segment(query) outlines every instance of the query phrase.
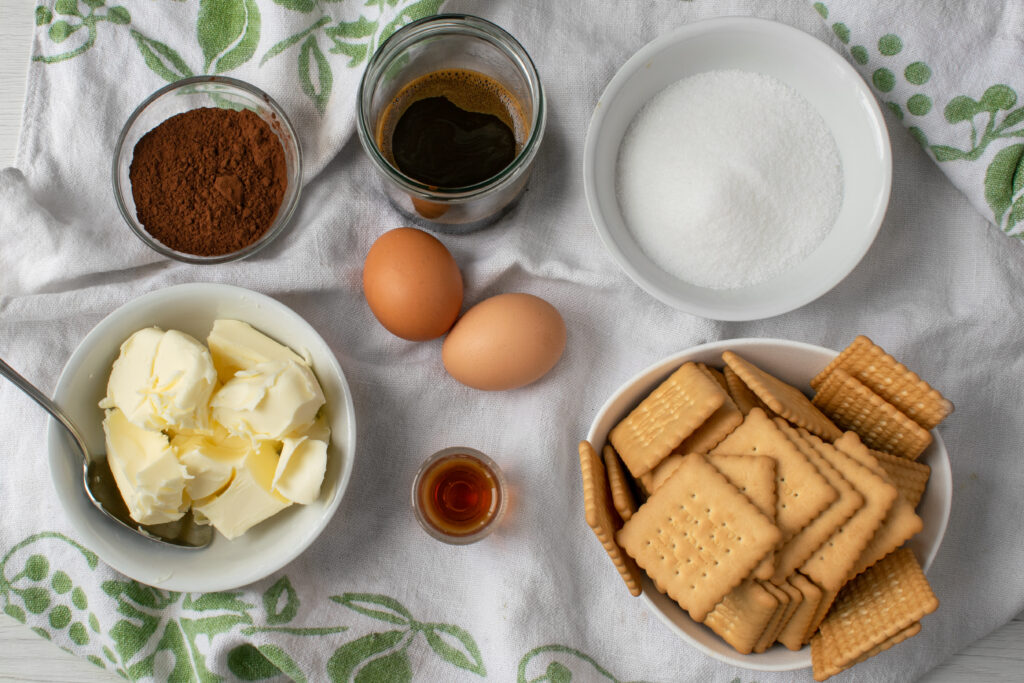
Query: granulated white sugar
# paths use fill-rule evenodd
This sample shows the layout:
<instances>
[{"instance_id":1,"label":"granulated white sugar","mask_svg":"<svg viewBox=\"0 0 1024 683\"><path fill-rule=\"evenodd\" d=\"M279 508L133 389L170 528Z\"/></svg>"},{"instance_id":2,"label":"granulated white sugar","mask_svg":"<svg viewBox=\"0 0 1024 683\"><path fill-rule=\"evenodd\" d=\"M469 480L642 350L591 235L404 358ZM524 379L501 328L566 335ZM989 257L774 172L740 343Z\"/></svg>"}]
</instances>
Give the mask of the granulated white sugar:
<instances>
[{"instance_id":1,"label":"granulated white sugar","mask_svg":"<svg viewBox=\"0 0 1024 683\"><path fill-rule=\"evenodd\" d=\"M737 70L720 70L697 74L670 85L647 102L631 123L620 148L617 171L617 194L626 224L649 259L670 274L695 285L717 289L732 289L761 283L791 268L819 245L833 225L842 202L842 169L837 146L822 117L801 95L774 77Z\"/></svg>"}]
</instances>

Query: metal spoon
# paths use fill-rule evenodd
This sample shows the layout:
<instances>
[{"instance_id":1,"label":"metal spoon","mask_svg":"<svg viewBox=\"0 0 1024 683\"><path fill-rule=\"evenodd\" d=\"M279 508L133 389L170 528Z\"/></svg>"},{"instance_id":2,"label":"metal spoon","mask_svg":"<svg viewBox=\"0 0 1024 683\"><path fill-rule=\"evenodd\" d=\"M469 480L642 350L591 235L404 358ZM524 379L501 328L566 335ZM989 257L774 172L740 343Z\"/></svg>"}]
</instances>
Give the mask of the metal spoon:
<instances>
[{"instance_id":1,"label":"metal spoon","mask_svg":"<svg viewBox=\"0 0 1024 683\"><path fill-rule=\"evenodd\" d=\"M158 525L142 525L132 519L117 486L106 457L102 454L92 458L80 432L60 408L49 398L0 358L0 374L9 380L42 407L66 429L83 458L83 479L85 490L92 503L108 517L125 527L155 542L172 545L186 549L200 549L209 545L213 536L213 527L196 524L191 511L177 521Z\"/></svg>"}]
</instances>

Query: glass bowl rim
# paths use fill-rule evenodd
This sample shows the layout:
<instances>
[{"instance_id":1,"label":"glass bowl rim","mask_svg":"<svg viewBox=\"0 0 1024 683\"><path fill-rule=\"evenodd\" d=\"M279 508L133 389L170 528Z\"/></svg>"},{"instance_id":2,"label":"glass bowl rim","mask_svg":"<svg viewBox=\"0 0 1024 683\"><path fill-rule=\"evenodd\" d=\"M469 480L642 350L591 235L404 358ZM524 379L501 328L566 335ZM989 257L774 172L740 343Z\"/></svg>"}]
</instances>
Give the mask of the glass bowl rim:
<instances>
[{"instance_id":1,"label":"glass bowl rim","mask_svg":"<svg viewBox=\"0 0 1024 683\"><path fill-rule=\"evenodd\" d=\"M134 234L146 245L161 255L182 262L196 264L213 264L241 260L254 254L272 242L290 222L298 203L302 189L302 151L296 131L284 110L269 94L252 84L232 77L216 75L199 75L184 78L161 87L146 98L132 111L122 128L115 144L111 167L111 176L115 201L122 217ZM123 198L125 190L130 191L130 184L126 189L120 182L119 169L128 133L143 113L152 103L166 95L186 87L204 84L219 84L233 88L264 102L267 107L280 122L287 137L276 134L286 152L290 147L295 159L293 173L289 173L289 185L295 185L295 191L290 200L280 206L274 220L261 237L251 244L239 250L225 254L206 256L178 251L164 244L148 233L128 209Z\"/></svg>"}]
</instances>

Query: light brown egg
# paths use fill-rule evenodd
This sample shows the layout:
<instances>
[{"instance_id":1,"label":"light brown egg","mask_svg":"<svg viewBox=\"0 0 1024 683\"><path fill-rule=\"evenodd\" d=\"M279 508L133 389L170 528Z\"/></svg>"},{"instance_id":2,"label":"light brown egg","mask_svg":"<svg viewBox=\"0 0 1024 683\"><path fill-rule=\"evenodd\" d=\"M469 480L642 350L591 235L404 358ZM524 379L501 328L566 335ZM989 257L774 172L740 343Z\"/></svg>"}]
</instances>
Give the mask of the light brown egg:
<instances>
[{"instance_id":1,"label":"light brown egg","mask_svg":"<svg viewBox=\"0 0 1024 683\"><path fill-rule=\"evenodd\" d=\"M491 297L471 308L454 326L443 344L442 357L445 368L452 377L467 386L488 391L514 389L536 381L554 367L561 356L566 342L566 327L560 314L551 304L533 295L522 293L509 293Z\"/></svg>"},{"instance_id":2,"label":"light brown egg","mask_svg":"<svg viewBox=\"0 0 1024 683\"><path fill-rule=\"evenodd\" d=\"M440 337L452 327L462 306L463 292L462 276L452 255L440 241L424 231L408 227L394 229L381 235L371 247L364 262L362 277L364 295L373 314L384 327L397 336L414 341L422 341Z\"/></svg>"}]
</instances>

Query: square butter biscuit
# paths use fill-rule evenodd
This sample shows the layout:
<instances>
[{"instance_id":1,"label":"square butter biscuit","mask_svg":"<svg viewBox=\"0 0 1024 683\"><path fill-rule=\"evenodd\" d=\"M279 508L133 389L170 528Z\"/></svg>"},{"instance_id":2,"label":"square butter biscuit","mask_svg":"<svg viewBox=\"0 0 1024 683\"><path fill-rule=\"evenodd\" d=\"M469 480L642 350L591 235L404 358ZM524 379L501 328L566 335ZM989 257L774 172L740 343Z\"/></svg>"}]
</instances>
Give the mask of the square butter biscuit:
<instances>
[{"instance_id":1,"label":"square butter biscuit","mask_svg":"<svg viewBox=\"0 0 1024 683\"><path fill-rule=\"evenodd\" d=\"M708 455L707 460L717 469L769 519L775 523L776 511L776 461L773 457L754 455ZM774 553L769 553L754 571L753 577L759 579L769 579L775 572Z\"/></svg>"},{"instance_id":2,"label":"square butter biscuit","mask_svg":"<svg viewBox=\"0 0 1024 683\"><path fill-rule=\"evenodd\" d=\"M822 598L822 590L799 572L795 572L787 579L787 583L800 592L803 597L792 616L779 635L777 640L790 650L798 651L804 646L804 638L817 611Z\"/></svg>"},{"instance_id":3,"label":"square butter biscuit","mask_svg":"<svg viewBox=\"0 0 1024 683\"><path fill-rule=\"evenodd\" d=\"M828 591L838 591L846 582L870 542L882 524L899 495L897 489L855 459L804 430L798 430L799 434L813 446L825 460L841 474L863 497L864 503L823 545L818 548L802 566L800 571Z\"/></svg>"},{"instance_id":4,"label":"square butter biscuit","mask_svg":"<svg viewBox=\"0 0 1024 683\"><path fill-rule=\"evenodd\" d=\"M760 581L761 585L778 600L778 607L766 625L754 648L754 653L763 653L774 643L780 629L782 620L785 616L791 601L790 595L770 582Z\"/></svg>"},{"instance_id":5,"label":"square butter biscuit","mask_svg":"<svg viewBox=\"0 0 1024 683\"><path fill-rule=\"evenodd\" d=\"M701 455L691 454L685 457L677 469L616 534L619 545L696 621L702 621L721 599L744 580L781 538L778 528Z\"/></svg>"},{"instance_id":6,"label":"square butter biscuit","mask_svg":"<svg viewBox=\"0 0 1024 683\"><path fill-rule=\"evenodd\" d=\"M784 539L792 537L813 520L834 501L838 494L817 469L785 436L760 408L752 408L740 426L710 452L714 455L754 454L770 456L776 460L776 494L777 498L776 523L782 531Z\"/></svg>"},{"instance_id":7,"label":"square butter biscuit","mask_svg":"<svg viewBox=\"0 0 1024 683\"><path fill-rule=\"evenodd\" d=\"M750 654L778 609L779 602L765 586L749 578L727 594L708 614L703 623L707 626L741 654Z\"/></svg>"},{"instance_id":8,"label":"square butter biscuit","mask_svg":"<svg viewBox=\"0 0 1024 683\"><path fill-rule=\"evenodd\" d=\"M630 489L626 474L622 466L618 456L610 445L606 444L603 450L604 463L613 505L623 521L628 521L637 508L636 502Z\"/></svg>"},{"instance_id":9,"label":"square butter biscuit","mask_svg":"<svg viewBox=\"0 0 1024 683\"><path fill-rule=\"evenodd\" d=\"M804 593L788 581L778 584L778 587L790 597L790 603L772 639L772 643L779 642L785 628L792 619L802 604L804 599Z\"/></svg>"},{"instance_id":10,"label":"square butter biscuit","mask_svg":"<svg viewBox=\"0 0 1024 683\"><path fill-rule=\"evenodd\" d=\"M726 381L726 387L729 394L732 399L744 416L749 413L751 409L756 407L761 409L770 416L774 418L774 414L762 400L756 396L737 374L727 365L723 368L723 376Z\"/></svg>"},{"instance_id":11,"label":"square butter biscuit","mask_svg":"<svg viewBox=\"0 0 1024 683\"><path fill-rule=\"evenodd\" d=\"M638 478L652 469L722 406L727 396L716 381L703 372L694 362L688 362L681 366L639 403L631 413L610 431L609 440L633 476Z\"/></svg>"},{"instance_id":12,"label":"square butter biscuit","mask_svg":"<svg viewBox=\"0 0 1024 683\"><path fill-rule=\"evenodd\" d=\"M914 506L900 493L896 498L886 517L866 547L850 574L850 578L859 574L879 560L885 557L923 529L923 520L914 512ZM894 485L879 462L860 441L854 432L847 432L833 443L833 447L852 457L889 483Z\"/></svg>"},{"instance_id":13,"label":"square butter biscuit","mask_svg":"<svg viewBox=\"0 0 1024 683\"><path fill-rule=\"evenodd\" d=\"M614 534L621 526L622 522L612 504L611 493L602 461L593 446L587 441L580 441L578 448L582 480L585 519L609 556L633 596L639 596L642 592L640 571L633 559L626 555L615 541Z\"/></svg>"},{"instance_id":14,"label":"square butter biscuit","mask_svg":"<svg viewBox=\"0 0 1024 683\"><path fill-rule=\"evenodd\" d=\"M838 493L837 499L817 517L795 535L788 539L776 552L775 572L771 580L778 585L784 582L859 509L864 505L864 498L824 458L787 423L780 418L775 418L776 425L787 437L812 463Z\"/></svg>"},{"instance_id":15,"label":"square butter biscuit","mask_svg":"<svg viewBox=\"0 0 1024 683\"><path fill-rule=\"evenodd\" d=\"M844 429L855 431L870 448L889 452L915 460L933 440L930 432L843 370L836 367L823 381L813 399L814 403Z\"/></svg>"},{"instance_id":16,"label":"square butter biscuit","mask_svg":"<svg viewBox=\"0 0 1024 683\"><path fill-rule=\"evenodd\" d=\"M858 380L876 394L912 419L925 429L932 429L953 411L953 404L939 392L865 336L860 335L810 382L812 388L817 389L834 369L841 369Z\"/></svg>"},{"instance_id":17,"label":"square butter biscuit","mask_svg":"<svg viewBox=\"0 0 1024 683\"><path fill-rule=\"evenodd\" d=\"M731 351L724 351L721 357L750 390L776 414L797 426L802 427L828 441L832 441L841 435L841 430L797 388L773 376Z\"/></svg>"},{"instance_id":18,"label":"square butter biscuit","mask_svg":"<svg viewBox=\"0 0 1024 683\"><path fill-rule=\"evenodd\" d=\"M898 456L882 451L870 450L871 455L875 457L886 472L890 480L900 491L903 496L916 508L926 489L927 483L930 477L930 468L927 464Z\"/></svg>"},{"instance_id":19,"label":"square butter biscuit","mask_svg":"<svg viewBox=\"0 0 1024 683\"><path fill-rule=\"evenodd\" d=\"M743 420L744 416L727 392L724 377L722 373L703 364L699 364L698 368L710 378L716 381L725 393L724 401L720 407L672 452L682 455L686 455L690 453L707 453L731 433Z\"/></svg>"},{"instance_id":20,"label":"square butter biscuit","mask_svg":"<svg viewBox=\"0 0 1024 683\"><path fill-rule=\"evenodd\" d=\"M650 496L671 476L682 461L684 456L683 454L671 454L650 471L639 478L640 485L646 495Z\"/></svg>"},{"instance_id":21,"label":"square butter biscuit","mask_svg":"<svg viewBox=\"0 0 1024 683\"><path fill-rule=\"evenodd\" d=\"M891 554L844 587L819 629L819 633L811 640L813 673L816 680L822 681L862 660L867 653L880 651L880 647L893 644L917 632L914 626L921 618L937 609L938 601L912 551L904 548Z\"/></svg>"}]
</instances>

